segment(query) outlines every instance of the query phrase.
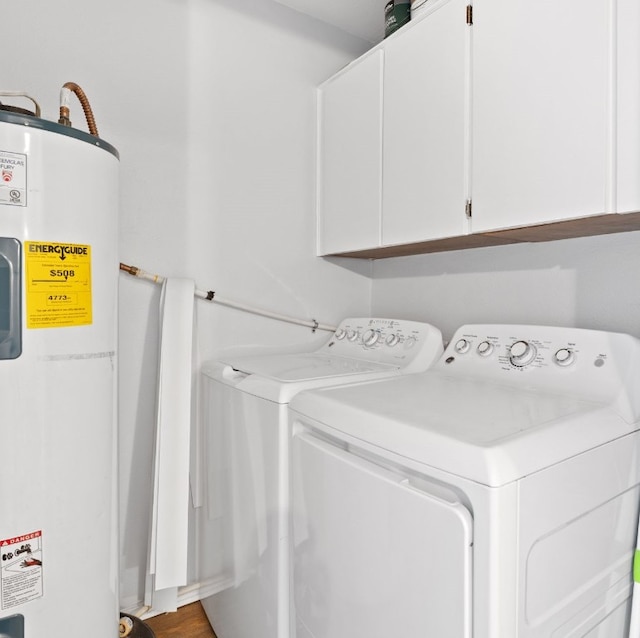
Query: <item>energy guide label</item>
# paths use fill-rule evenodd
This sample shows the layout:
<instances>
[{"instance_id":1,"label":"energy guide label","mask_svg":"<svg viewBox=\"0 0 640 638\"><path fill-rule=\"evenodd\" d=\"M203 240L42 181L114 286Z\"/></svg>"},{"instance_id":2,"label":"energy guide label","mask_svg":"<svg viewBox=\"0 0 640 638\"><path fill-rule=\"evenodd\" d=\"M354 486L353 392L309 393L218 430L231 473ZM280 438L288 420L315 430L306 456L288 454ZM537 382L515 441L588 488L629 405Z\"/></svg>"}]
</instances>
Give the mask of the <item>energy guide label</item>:
<instances>
[{"instance_id":1,"label":"energy guide label","mask_svg":"<svg viewBox=\"0 0 640 638\"><path fill-rule=\"evenodd\" d=\"M92 324L91 255L91 247L86 245L44 242L25 242L26 302L28 328L48 328L87 325Z\"/></svg>"},{"instance_id":2,"label":"energy guide label","mask_svg":"<svg viewBox=\"0 0 640 638\"><path fill-rule=\"evenodd\" d=\"M27 157L25 154L13 153L0 150L0 204L18 206L26 206L27 178Z\"/></svg>"},{"instance_id":3,"label":"energy guide label","mask_svg":"<svg viewBox=\"0 0 640 638\"><path fill-rule=\"evenodd\" d=\"M42 531L33 532L6 539L0 541L1 562L0 585L1 592L0 599L0 610L6 610L43 596L43 569L42 546Z\"/></svg>"}]
</instances>

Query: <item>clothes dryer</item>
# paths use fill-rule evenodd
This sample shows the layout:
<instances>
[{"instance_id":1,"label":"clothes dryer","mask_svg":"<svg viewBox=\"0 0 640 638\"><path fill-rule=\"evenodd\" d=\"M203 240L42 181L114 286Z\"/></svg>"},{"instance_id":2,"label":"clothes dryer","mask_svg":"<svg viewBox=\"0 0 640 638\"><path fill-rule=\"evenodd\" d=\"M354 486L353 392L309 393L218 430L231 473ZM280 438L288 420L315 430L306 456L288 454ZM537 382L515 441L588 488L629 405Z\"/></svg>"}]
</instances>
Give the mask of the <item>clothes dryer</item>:
<instances>
[{"instance_id":1,"label":"clothes dryer","mask_svg":"<svg viewBox=\"0 0 640 638\"><path fill-rule=\"evenodd\" d=\"M631 336L586 330L531 326L475 325L461 327L439 361L425 373L341 388L304 391L291 402L292 458L293 577L297 638L385 638L392 635L410 638L625 638L627 634L640 486L640 342Z\"/></svg>"},{"instance_id":2,"label":"clothes dryer","mask_svg":"<svg viewBox=\"0 0 640 638\"><path fill-rule=\"evenodd\" d=\"M425 323L375 318L351 318L343 321L327 343L315 352L234 357L210 363L203 368L205 434L207 442L208 486L208 516L206 538L200 533L199 545L218 565L219 581L218 592L203 599L202 604L218 638L287 638L290 634L289 527L289 453L290 437L286 406L298 392L304 389L347 384L423 371L436 361L444 350L439 329Z\"/></svg>"}]
</instances>

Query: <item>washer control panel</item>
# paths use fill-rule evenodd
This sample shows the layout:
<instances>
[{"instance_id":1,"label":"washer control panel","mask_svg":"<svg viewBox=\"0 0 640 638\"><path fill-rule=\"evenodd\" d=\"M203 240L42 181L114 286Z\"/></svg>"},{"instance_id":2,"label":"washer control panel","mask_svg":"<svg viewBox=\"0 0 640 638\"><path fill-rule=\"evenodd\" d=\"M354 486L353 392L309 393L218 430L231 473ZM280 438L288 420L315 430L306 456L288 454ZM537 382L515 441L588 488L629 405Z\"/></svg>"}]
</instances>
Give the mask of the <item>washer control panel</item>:
<instances>
[{"instance_id":1,"label":"washer control panel","mask_svg":"<svg viewBox=\"0 0 640 638\"><path fill-rule=\"evenodd\" d=\"M468 325L460 328L448 345L443 356L433 369L489 381L498 381L530 388L583 395L587 398L615 392L625 383L625 375L631 379L630 370L633 366L640 366L640 341L630 335L585 329L518 325Z\"/></svg>"},{"instance_id":2,"label":"washer control panel","mask_svg":"<svg viewBox=\"0 0 640 638\"><path fill-rule=\"evenodd\" d=\"M443 352L442 336L440 330L427 323L396 319L376 318L349 318L342 321L327 344L322 347L318 352L387 364L404 369L426 369L429 364Z\"/></svg>"}]
</instances>

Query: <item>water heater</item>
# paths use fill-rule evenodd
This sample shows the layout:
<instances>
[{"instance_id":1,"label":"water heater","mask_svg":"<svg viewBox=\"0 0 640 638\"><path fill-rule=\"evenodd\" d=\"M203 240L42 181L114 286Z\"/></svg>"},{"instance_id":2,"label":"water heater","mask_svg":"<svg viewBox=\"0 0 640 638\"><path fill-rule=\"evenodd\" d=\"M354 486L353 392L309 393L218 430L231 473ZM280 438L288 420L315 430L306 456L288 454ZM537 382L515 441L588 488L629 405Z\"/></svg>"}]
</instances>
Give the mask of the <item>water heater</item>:
<instances>
[{"instance_id":1,"label":"water heater","mask_svg":"<svg viewBox=\"0 0 640 638\"><path fill-rule=\"evenodd\" d=\"M14 109L0 108L0 598L0 633L1 637L56 638L86 635L96 638L113 638L118 634L116 369L117 365L117 233L119 160L117 150L93 134Z\"/></svg>"}]
</instances>

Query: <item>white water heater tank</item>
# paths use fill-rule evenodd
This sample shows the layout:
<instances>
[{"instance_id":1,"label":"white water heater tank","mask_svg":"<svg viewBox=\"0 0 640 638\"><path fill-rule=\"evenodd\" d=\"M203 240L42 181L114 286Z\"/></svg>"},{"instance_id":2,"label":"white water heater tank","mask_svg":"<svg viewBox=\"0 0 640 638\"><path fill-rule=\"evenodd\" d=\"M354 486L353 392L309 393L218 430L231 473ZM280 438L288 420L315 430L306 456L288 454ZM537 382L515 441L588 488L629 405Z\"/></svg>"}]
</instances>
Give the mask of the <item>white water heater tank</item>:
<instances>
[{"instance_id":1,"label":"white water heater tank","mask_svg":"<svg viewBox=\"0 0 640 638\"><path fill-rule=\"evenodd\" d=\"M57 638L86 635L95 638L114 638L118 633L116 366L117 362L117 236L119 159L116 149L95 136L30 115L0 109L0 635Z\"/></svg>"}]
</instances>

